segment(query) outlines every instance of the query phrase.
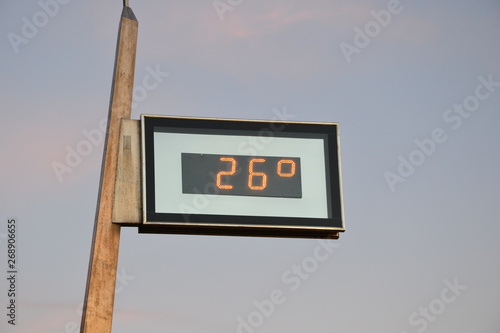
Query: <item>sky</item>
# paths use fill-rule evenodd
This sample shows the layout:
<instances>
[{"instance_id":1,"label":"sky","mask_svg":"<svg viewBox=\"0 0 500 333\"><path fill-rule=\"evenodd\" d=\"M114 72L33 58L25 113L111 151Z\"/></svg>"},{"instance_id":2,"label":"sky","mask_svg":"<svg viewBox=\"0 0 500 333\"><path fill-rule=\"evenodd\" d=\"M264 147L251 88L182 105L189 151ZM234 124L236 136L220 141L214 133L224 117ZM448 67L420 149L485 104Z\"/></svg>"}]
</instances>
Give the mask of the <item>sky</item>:
<instances>
[{"instance_id":1,"label":"sky","mask_svg":"<svg viewBox=\"0 0 500 333\"><path fill-rule=\"evenodd\" d=\"M499 1L351 0L247 0L129 1L139 23L132 120L146 114L273 120L280 116L292 121L338 122L340 130L346 232L337 240L138 234L137 228L122 228L112 332L171 332L258 333L272 332L359 333L470 332L495 333L500 331L500 203L500 132L495 124L500 123L500 5ZM84 297L104 142L88 133L101 133L108 111L121 1L69 0L0 1L0 157L0 277L0 332L45 333L78 332ZM16 235L15 298L9 296L8 237ZM9 303L16 300L15 325L9 323ZM71 171L60 173L54 165L65 165ZM68 155L80 152L68 165Z\"/></svg>"}]
</instances>

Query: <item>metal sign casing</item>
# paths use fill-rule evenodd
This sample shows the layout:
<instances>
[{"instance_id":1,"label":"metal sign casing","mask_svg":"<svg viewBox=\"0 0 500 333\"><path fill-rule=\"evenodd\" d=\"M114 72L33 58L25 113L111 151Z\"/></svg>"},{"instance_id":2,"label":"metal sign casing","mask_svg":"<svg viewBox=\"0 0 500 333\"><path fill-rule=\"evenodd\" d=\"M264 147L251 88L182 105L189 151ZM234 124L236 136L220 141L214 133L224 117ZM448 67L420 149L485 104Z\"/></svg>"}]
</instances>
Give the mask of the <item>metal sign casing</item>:
<instances>
[{"instance_id":1,"label":"metal sign casing","mask_svg":"<svg viewBox=\"0 0 500 333\"><path fill-rule=\"evenodd\" d=\"M338 238L338 233L344 231L338 127L337 123L285 122L156 116L141 115L143 175L143 223L139 227L139 232L292 237L307 237Z\"/></svg>"}]
</instances>

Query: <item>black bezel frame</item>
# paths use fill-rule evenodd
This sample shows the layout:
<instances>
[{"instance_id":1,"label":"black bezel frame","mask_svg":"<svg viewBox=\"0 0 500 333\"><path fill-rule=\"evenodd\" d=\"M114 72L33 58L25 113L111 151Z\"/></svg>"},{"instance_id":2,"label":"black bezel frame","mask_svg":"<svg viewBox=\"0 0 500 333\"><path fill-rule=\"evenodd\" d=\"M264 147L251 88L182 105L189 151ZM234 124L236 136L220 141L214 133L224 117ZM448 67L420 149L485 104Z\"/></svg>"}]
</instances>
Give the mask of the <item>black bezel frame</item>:
<instances>
[{"instance_id":1,"label":"black bezel frame","mask_svg":"<svg viewBox=\"0 0 500 333\"><path fill-rule=\"evenodd\" d=\"M333 123L291 122L277 121L199 118L141 115L143 172L143 223L139 228L139 232L152 233L167 233L256 236L322 238L338 238L338 232L344 232L340 160L340 150L338 138L338 125ZM227 215L155 213L154 153L154 132L159 132L158 128L162 131L184 133L211 133L235 135L257 136L264 130L270 130L275 137L319 137L325 139L325 159L327 163L327 179L329 218L303 218Z\"/></svg>"}]
</instances>

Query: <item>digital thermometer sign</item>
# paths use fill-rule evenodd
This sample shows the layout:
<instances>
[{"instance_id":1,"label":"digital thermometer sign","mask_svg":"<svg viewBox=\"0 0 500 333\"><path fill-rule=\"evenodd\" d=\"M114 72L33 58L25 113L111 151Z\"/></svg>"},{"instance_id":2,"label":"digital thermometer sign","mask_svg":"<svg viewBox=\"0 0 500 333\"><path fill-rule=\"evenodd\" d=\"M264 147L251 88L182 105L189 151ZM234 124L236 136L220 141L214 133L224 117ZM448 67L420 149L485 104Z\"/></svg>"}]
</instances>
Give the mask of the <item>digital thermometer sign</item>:
<instances>
[{"instance_id":1,"label":"digital thermometer sign","mask_svg":"<svg viewBox=\"0 0 500 333\"><path fill-rule=\"evenodd\" d=\"M139 228L139 232L154 232L200 234L296 237L325 237L336 238L344 229L339 156L338 128L336 123L283 122L152 116L141 116L143 155L143 224Z\"/></svg>"}]
</instances>

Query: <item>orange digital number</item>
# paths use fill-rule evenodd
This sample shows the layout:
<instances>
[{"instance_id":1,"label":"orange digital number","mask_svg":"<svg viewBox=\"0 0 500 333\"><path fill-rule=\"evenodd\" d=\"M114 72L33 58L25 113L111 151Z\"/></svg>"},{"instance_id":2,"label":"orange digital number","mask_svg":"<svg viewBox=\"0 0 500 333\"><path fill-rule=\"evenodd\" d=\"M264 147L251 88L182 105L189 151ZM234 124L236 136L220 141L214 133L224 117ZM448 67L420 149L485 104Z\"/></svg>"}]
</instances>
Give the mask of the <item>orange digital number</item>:
<instances>
[{"instance_id":1,"label":"orange digital number","mask_svg":"<svg viewBox=\"0 0 500 333\"><path fill-rule=\"evenodd\" d=\"M277 172L279 176L284 177L291 177L295 175L296 165L295 167L295 163L293 160L289 160L283 159L279 161L277 165ZM290 172L283 172L282 169L282 164L290 164Z\"/></svg>"},{"instance_id":2,"label":"orange digital number","mask_svg":"<svg viewBox=\"0 0 500 333\"><path fill-rule=\"evenodd\" d=\"M262 163L266 161L265 159L259 158L254 158L250 160L249 165L248 187L253 190L262 190L266 188L267 184L267 176L265 173L261 172L254 172L254 163ZM253 177L262 177L261 184L262 185L254 185L253 181L254 181Z\"/></svg>"},{"instance_id":3,"label":"orange digital number","mask_svg":"<svg viewBox=\"0 0 500 333\"><path fill-rule=\"evenodd\" d=\"M216 180L216 184L219 189L232 189L234 185L226 184L221 184L221 180L222 176L229 176L234 174L236 170L236 161L234 158L228 157L222 157L221 156L220 161L229 162L231 162L231 169L226 171L220 171L217 175Z\"/></svg>"}]
</instances>

